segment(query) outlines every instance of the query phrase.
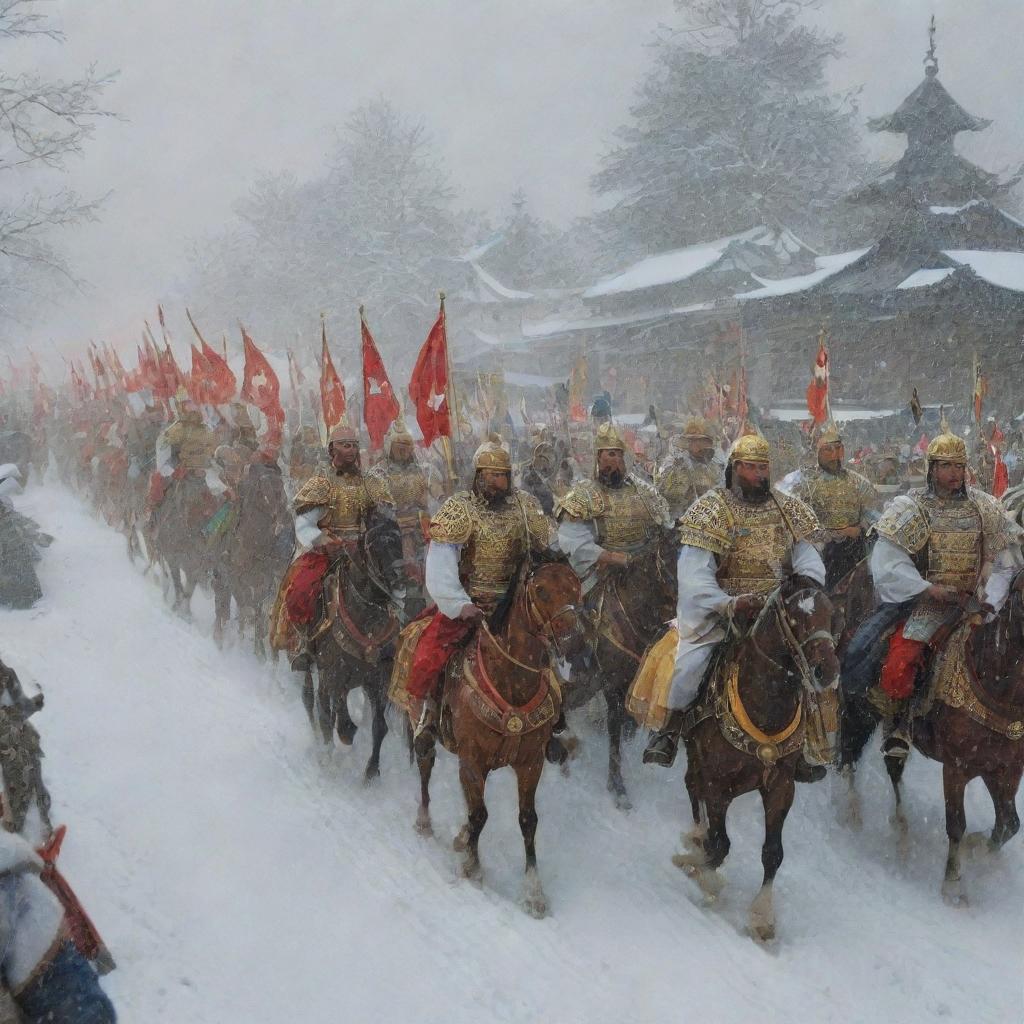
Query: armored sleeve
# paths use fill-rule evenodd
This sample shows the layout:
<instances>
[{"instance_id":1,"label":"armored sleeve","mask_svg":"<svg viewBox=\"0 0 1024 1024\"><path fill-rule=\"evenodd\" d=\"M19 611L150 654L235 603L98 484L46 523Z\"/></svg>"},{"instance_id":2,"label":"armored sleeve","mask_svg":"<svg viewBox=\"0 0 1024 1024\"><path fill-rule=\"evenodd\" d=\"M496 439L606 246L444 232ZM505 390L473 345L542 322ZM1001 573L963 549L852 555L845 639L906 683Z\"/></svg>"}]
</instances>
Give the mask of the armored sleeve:
<instances>
[{"instance_id":1,"label":"armored sleeve","mask_svg":"<svg viewBox=\"0 0 1024 1024\"><path fill-rule=\"evenodd\" d=\"M296 515L301 515L315 508L326 506L330 503L332 492L330 480L322 476L313 476L304 483L294 497L292 503L293 510Z\"/></svg>"},{"instance_id":2,"label":"armored sleeve","mask_svg":"<svg viewBox=\"0 0 1024 1024\"><path fill-rule=\"evenodd\" d=\"M813 542L820 539L821 528L816 515L811 507L804 500L776 491L775 496L781 511L795 542L808 541Z\"/></svg>"},{"instance_id":3,"label":"armored sleeve","mask_svg":"<svg viewBox=\"0 0 1024 1024\"><path fill-rule=\"evenodd\" d=\"M545 514L540 504L534 496L525 492L517 492L519 502L524 514L531 550L547 551L552 548L554 539L553 524Z\"/></svg>"},{"instance_id":4,"label":"armored sleeve","mask_svg":"<svg viewBox=\"0 0 1024 1024\"><path fill-rule=\"evenodd\" d=\"M555 510L556 519L560 520L565 516L571 519L586 521L603 516L605 511L603 498L599 490L589 481L582 481L571 489L556 503Z\"/></svg>"},{"instance_id":5,"label":"armored sleeve","mask_svg":"<svg viewBox=\"0 0 1024 1024\"><path fill-rule=\"evenodd\" d=\"M375 506L395 506L386 478L382 475L372 471L363 476L367 493Z\"/></svg>"}]
</instances>

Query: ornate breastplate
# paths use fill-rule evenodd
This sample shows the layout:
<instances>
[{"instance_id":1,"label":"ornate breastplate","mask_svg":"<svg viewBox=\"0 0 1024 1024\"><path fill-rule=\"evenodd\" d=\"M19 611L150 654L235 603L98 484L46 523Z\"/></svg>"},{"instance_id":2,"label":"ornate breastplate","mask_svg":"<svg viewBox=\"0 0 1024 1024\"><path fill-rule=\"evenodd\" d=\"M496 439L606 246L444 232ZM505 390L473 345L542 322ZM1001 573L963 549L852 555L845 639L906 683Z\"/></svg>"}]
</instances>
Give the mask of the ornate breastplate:
<instances>
[{"instance_id":1,"label":"ornate breastplate","mask_svg":"<svg viewBox=\"0 0 1024 1024\"><path fill-rule=\"evenodd\" d=\"M846 474L832 474L816 469L804 471L805 486L801 488L801 495L814 510L822 527L827 530L836 530L859 525L862 513L861 499L855 480Z\"/></svg>"},{"instance_id":2,"label":"ornate breastplate","mask_svg":"<svg viewBox=\"0 0 1024 1024\"><path fill-rule=\"evenodd\" d=\"M941 499L927 494L919 500L929 522L929 535L927 549L926 578L932 583L954 587L958 590L973 591L977 585L982 563L982 523L980 514L972 501L964 499Z\"/></svg>"},{"instance_id":3,"label":"ornate breastplate","mask_svg":"<svg viewBox=\"0 0 1024 1024\"><path fill-rule=\"evenodd\" d=\"M473 500L469 507L473 530L462 551L460 571L470 596L475 602L480 601L484 607L491 604L504 595L513 576L526 553L529 545L523 513L514 501L498 510L491 510L482 501Z\"/></svg>"},{"instance_id":4,"label":"ornate breastplate","mask_svg":"<svg viewBox=\"0 0 1024 1024\"><path fill-rule=\"evenodd\" d=\"M602 547L613 552L631 551L643 545L651 536L654 523L646 505L633 484L626 482L620 487L612 488L599 485L605 504L605 511L598 522L599 540Z\"/></svg>"},{"instance_id":5,"label":"ornate breastplate","mask_svg":"<svg viewBox=\"0 0 1024 1024\"><path fill-rule=\"evenodd\" d=\"M717 575L720 586L731 595L750 593L766 594L775 587L784 573L791 554L792 535L775 501L770 499L762 504L751 504L740 500L730 492L724 492L724 499L732 520L733 543L730 549L721 559Z\"/></svg>"},{"instance_id":6,"label":"ornate breastplate","mask_svg":"<svg viewBox=\"0 0 1024 1024\"><path fill-rule=\"evenodd\" d=\"M361 475L346 475L327 478L330 485L330 495L327 502L328 510L318 522L319 527L347 539L359 537L360 530L374 504L368 492L365 481Z\"/></svg>"},{"instance_id":7,"label":"ornate breastplate","mask_svg":"<svg viewBox=\"0 0 1024 1024\"><path fill-rule=\"evenodd\" d=\"M658 489L668 502L672 518L676 519L681 516L695 499L719 484L721 475L719 467L714 463L703 464L695 461L689 462L683 458L676 458L666 466L659 475Z\"/></svg>"},{"instance_id":8,"label":"ornate breastplate","mask_svg":"<svg viewBox=\"0 0 1024 1024\"><path fill-rule=\"evenodd\" d=\"M420 512L427 509L427 481L422 471L417 466L401 467L381 463L379 477L385 482L396 510L396 515L400 528L404 531L413 529L420 531Z\"/></svg>"}]
</instances>

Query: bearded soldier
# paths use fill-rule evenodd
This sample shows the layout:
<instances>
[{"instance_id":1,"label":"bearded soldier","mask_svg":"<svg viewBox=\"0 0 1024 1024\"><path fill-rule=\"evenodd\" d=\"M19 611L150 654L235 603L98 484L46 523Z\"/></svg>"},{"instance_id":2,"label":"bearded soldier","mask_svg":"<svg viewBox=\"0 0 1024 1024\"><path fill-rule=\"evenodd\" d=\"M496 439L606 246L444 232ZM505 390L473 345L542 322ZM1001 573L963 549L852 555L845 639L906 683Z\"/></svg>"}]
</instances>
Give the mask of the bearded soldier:
<instances>
[{"instance_id":1,"label":"bearded soldier","mask_svg":"<svg viewBox=\"0 0 1024 1024\"><path fill-rule=\"evenodd\" d=\"M550 515L554 512L556 460L555 450L552 444L544 439L535 445L531 461L520 467L517 485L520 489L529 493L537 500L546 514Z\"/></svg>"},{"instance_id":2,"label":"bearded soldier","mask_svg":"<svg viewBox=\"0 0 1024 1024\"><path fill-rule=\"evenodd\" d=\"M627 472L625 460L625 443L611 422L598 427L595 444L595 471L593 479L576 484L556 505L556 515L559 521L558 542L583 584L583 593L589 593L598 581L600 571L628 565L632 556L656 537L661 529L671 525L667 503L654 487Z\"/></svg>"},{"instance_id":3,"label":"bearded soldier","mask_svg":"<svg viewBox=\"0 0 1024 1024\"><path fill-rule=\"evenodd\" d=\"M877 495L871 483L858 473L844 466L845 452L843 439L834 424L829 424L817 441L817 466L796 472L792 493L811 507L816 514L825 539L823 557L827 572L826 585L832 587L866 556L865 532L875 518Z\"/></svg>"},{"instance_id":4,"label":"bearded soldier","mask_svg":"<svg viewBox=\"0 0 1024 1024\"><path fill-rule=\"evenodd\" d=\"M770 486L770 447L764 438L753 434L739 437L730 450L723 487L713 488L693 504L679 522L681 547L677 563L678 589L677 615L679 640L668 706L671 712L664 728L653 734L642 760L668 767L674 762L685 711L695 699L716 646L727 637L724 625L731 617L752 618L785 576L798 574L823 587L826 569L814 544L819 529L815 514L805 503ZM825 776L825 768L800 759L796 775L797 781L815 781Z\"/></svg>"},{"instance_id":5,"label":"bearded soldier","mask_svg":"<svg viewBox=\"0 0 1024 1024\"><path fill-rule=\"evenodd\" d=\"M695 417L688 421L682 434L673 438L670 451L658 468L655 478L655 485L668 504L672 521L677 520L695 500L712 488L720 485L722 478L722 467L716 458L716 446L708 424L703 419Z\"/></svg>"},{"instance_id":6,"label":"bearded soldier","mask_svg":"<svg viewBox=\"0 0 1024 1024\"><path fill-rule=\"evenodd\" d=\"M367 479L371 484L379 482L380 488L387 492L394 504L397 521L401 532L404 566L405 572L412 585L407 598L407 611L414 616L424 607L422 594L425 542L425 530L429 521L428 511L430 494L427 475L415 459L413 438L400 418L389 428L384 445L384 458L368 471Z\"/></svg>"},{"instance_id":7,"label":"bearded soldier","mask_svg":"<svg viewBox=\"0 0 1024 1024\"><path fill-rule=\"evenodd\" d=\"M342 424L330 432L327 449L333 472L331 476L313 476L302 486L292 501L296 539L302 551L286 572L279 589L277 607L272 617L275 627L272 641L274 648L289 650L293 670L304 671L311 665L309 642L318 613L324 578L343 549L358 551L360 538L376 514L393 518L393 507L384 481L365 478L361 470L359 436L353 428Z\"/></svg>"},{"instance_id":8,"label":"bearded soldier","mask_svg":"<svg viewBox=\"0 0 1024 1024\"><path fill-rule=\"evenodd\" d=\"M885 650L879 688L891 703L883 749L887 757L906 758L910 748L909 701L929 650L969 612L992 615L1002 607L1020 562L1019 539L995 497L965 484L967 453L965 443L942 423L942 432L928 445L926 486L892 498L874 528L878 538L871 555L870 567L881 606L862 626L852 641L846 660L853 668L843 686L865 690L877 680L879 655ZM886 649L879 647L879 637L896 623Z\"/></svg>"},{"instance_id":9,"label":"bearded soldier","mask_svg":"<svg viewBox=\"0 0 1024 1024\"><path fill-rule=\"evenodd\" d=\"M531 551L547 551L551 541L551 525L533 497L511 487L511 460L506 448L495 439L479 446L473 458L474 475L471 490L454 494L441 507L430 522L430 540L426 560L426 589L437 610L421 636L414 655L407 689L410 696L423 704L416 732L418 737L433 726L436 716L435 687L451 655L469 636L476 625L490 616L510 591Z\"/></svg>"}]
</instances>

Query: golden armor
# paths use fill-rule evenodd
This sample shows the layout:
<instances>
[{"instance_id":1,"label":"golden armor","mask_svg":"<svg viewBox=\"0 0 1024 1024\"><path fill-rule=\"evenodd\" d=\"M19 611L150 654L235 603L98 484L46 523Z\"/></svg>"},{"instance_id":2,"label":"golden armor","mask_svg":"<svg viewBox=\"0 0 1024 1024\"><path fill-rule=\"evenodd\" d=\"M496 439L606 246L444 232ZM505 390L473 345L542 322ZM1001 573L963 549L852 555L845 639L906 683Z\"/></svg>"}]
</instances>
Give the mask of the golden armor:
<instances>
[{"instance_id":1,"label":"golden armor","mask_svg":"<svg viewBox=\"0 0 1024 1024\"><path fill-rule=\"evenodd\" d=\"M483 498L469 492L456 493L442 505L430 522L430 537L433 542L460 544L460 577L473 602L488 610L504 596L512 579L531 547L547 548L550 544L550 524L533 496L516 491L500 507L492 508Z\"/></svg>"},{"instance_id":2,"label":"golden armor","mask_svg":"<svg viewBox=\"0 0 1024 1024\"><path fill-rule=\"evenodd\" d=\"M717 578L722 589L732 595L770 592L778 583L790 561L793 545L801 540L814 539L820 528L813 511L803 502L773 489L769 500L759 503L745 502L726 488L715 488L697 500L679 522L680 543L713 552L718 558Z\"/></svg>"},{"instance_id":3,"label":"golden armor","mask_svg":"<svg viewBox=\"0 0 1024 1024\"><path fill-rule=\"evenodd\" d=\"M325 507L326 511L317 523L321 530L327 531L341 539L357 539L369 515L377 505L388 502L388 492L384 485L368 486L367 480L360 474L342 474L331 477L323 476L312 476L300 489L293 500L293 506L296 513L301 514L317 507Z\"/></svg>"},{"instance_id":4,"label":"golden armor","mask_svg":"<svg viewBox=\"0 0 1024 1024\"><path fill-rule=\"evenodd\" d=\"M606 486L596 480L583 481L575 485L556 505L556 516L560 518L563 514L582 521L593 521L597 529L599 545L611 552L627 552L635 550L653 537L657 527L670 523L668 506L665 500L652 485L630 476L618 487Z\"/></svg>"},{"instance_id":5,"label":"golden armor","mask_svg":"<svg viewBox=\"0 0 1024 1024\"><path fill-rule=\"evenodd\" d=\"M655 477L655 485L668 504L670 515L673 521L679 518L696 499L721 483L722 471L720 464L714 461L703 463L691 458L688 454L677 452L664 460Z\"/></svg>"},{"instance_id":6,"label":"golden armor","mask_svg":"<svg viewBox=\"0 0 1024 1024\"><path fill-rule=\"evenodd\" d=\"M164 433L164 441L170 446L176 457L177 465L191 472L200 472L208 468L214 450L217 446L217 441L214 435L200 422L179 419L171 423Z\"/></svg>"},{"instance_id":7,"label":"golden armor","mask_svg":"<svg viewBox=\"0 0 1024 1024\"><path fill-rule=\"evenodd\" d=\"M837 474L830 473L818 466L801 471L800 481L794 490L797 496L813 508L822 528L826 530L838 530L861 525L865 509L870 508L877 498L871 483L855 471L844 469Z\"/></svg>"}]
</instances>

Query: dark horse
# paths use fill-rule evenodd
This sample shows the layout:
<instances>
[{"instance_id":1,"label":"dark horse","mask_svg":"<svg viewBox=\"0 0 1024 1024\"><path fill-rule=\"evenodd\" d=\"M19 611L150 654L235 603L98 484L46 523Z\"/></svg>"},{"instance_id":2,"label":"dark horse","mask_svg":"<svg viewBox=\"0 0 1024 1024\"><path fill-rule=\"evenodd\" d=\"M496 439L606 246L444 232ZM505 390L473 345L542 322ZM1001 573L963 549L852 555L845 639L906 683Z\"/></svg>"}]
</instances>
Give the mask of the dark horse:
<instances>
[{"instance_id":1,"label":"dark horse","mask_svg":"<svg viewBox=\"0 0 1024 1024\"><path fill-rule=\"evenodd\" d=\"M833 608L825 592L800 580L789 581L772 593L750 629L736 637L720 657L711 682L688 719L685 737L687 767L685 779L695 825L687 840L693 851L673 858L674 863L694 876L709 899L715 899L723 884L717 870L731 849L725 822L729 806L736 797L755 790L760 793L765 813L765 840L762 848L763 884L749 911L752 936L765 942L775 936L772 883L783 859L782 830L795 796L795 770L814 697L805 697L805 691L828 691L838 684L839 668L832 631Z\"/></svg>"},{"instance_id":2,"label":"dark horse","mask_svg":"<svg viewBox=\"0 0 1024 1024\"><path fill-rule=\"evenodd\" d=\"M386 687L399 624L393 594L401 588L402 548L400 532L394 519L379 511L375 512L357 544L343 546L324 579L323 598L326 615L310 644L315 659L318 681L315 692L311 668L304 675L303 701L315 732L318 728L325 745L331 744L333 733L343 745L352 745L357 728L348 711L348 694L354 689L362 686L372 712L373 748L363 776L367 782L379 776L380 749L388 729L385 716Z\"/></svg>"},{"instance_id":3,"label":"dark horse","mask_svg":"<svg viewBox=\"0 0 1024 1024\"><path fill-rule=\"evenodd\" d=\"M441 741L459 760L459 775L467 806L468 822L454 842L456 850L465 852L463 875L477 880L482 876L477 845L488 816L483 796L489 772L507 766L516 772L519 798L519 821L526 852L524 909L539 918L547 913L547 901L537 871L535 837L538 819L534 801L553 730L560 712L561 694L550 669L555 660L572 654L582 641L579 580L567 564L549 561L520 579L505 612L494 624L495 633L484 624L465 650L456 654L446 671L440 723ZM421 799L416 828L423 834L432 834L429 785L436 755L433 743L417 754L421 783ZM396 662L396 674L411 658L410 650L418 636L414 624L403 637Z\"/></svg>"},{"instance_id":4,"label":"dark horse","mask_svg":"<svg viewBox=\"0 0 1024 1024\"><path fill-rule=\"evenodd\" d=\"M1019 658L1024 646L1024 607L1019 576L1001 613L988 623L980 625L962 624L949 640L946 649L934 659L927 690L922 696L912 730L914 746L926 756L942 764L946 827L949 845L941 893L953 904L967 903L959 865L965 830L964 792L968 782L980 776L992 798L996 819L987 845L994 852L1016 834L1021 826L1014 802L1024 770L1024 665ZM840 759L850 783L850 798L855 807L854 769L881 716L866 694L843 692ZM900 808L900 786L906 759L886 758L885 762L893 788L899 822L905 825ZM942 692L930 693L939 674ZM952 663L943 671L946 660Z\"/></svg>"},{"instance_id":5,"label":"dark horse","mask_svg":"<svg viewBox=\"0 0 1024 1024\"><path fill-rule=\"evenodd\" d=\"M630 804L621 771L621 743L624 729L633 730L636 725L625 713L626 694L637 672L645 650L664 633L667 622L674 617L677 594L676 559L679 547L674 530L664 530L632 559L626 569L612 569L597 586L601 589L589 602L596 612L590 637L590 660L587 668L573 672L571 692L567 695L569 709L580 708L601 691L606 702L609 745L608 787L620 809L629 809Z\"/></svg>"}]
</instances>

